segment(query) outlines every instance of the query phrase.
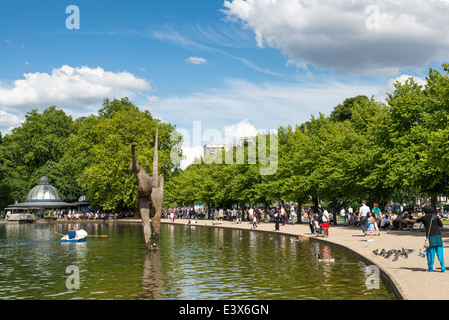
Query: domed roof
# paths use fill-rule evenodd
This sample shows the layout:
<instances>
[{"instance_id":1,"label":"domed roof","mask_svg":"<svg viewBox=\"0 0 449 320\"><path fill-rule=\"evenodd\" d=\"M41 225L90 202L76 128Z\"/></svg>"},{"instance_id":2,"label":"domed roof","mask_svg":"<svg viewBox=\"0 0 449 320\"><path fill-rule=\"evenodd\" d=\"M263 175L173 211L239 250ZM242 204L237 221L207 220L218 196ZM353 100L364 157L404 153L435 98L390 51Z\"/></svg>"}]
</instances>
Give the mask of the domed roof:
<instances>
[{"instance_id":1,"label":"domed roof","mask_svg":"<svg viewBox=\"0 0 449 320\"><path fill-rule=\"evenodd\" d=\"M87 197L84 195L83 195L79 197L78 201L79 203L84 202L88 202Z\"/></svg>"},{"instance_id":2,"label":"domed roof","mask_svg":"<svg viewBox=\"0 0 449 320\"><path fill-rule=\"evenodd\" d=\"M39 202L46 201L44 202L54 201L61 202L62 198L58 190L49 184L49 179L44 175L40 180L38 185L31 189L28 194L26 198L25 202Z\"/></svg>"}]
</instances>

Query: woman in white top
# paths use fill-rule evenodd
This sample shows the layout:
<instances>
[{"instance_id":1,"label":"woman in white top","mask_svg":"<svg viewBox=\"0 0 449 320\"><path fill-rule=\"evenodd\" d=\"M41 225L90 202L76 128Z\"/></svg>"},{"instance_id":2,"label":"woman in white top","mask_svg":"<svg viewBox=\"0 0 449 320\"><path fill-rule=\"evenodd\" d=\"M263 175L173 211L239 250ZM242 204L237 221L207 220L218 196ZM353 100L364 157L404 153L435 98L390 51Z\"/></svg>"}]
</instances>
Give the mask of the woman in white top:
<instances>
[{"instance_id":1,"label":"woman in white top","mask_svg":"<svg viewBox=\"0 0 449 320\"><path fill-rule=\"evenodd\" d=\"M323 227L323 232L325 237L328 237L329 233L329 214L327 210L325 209L324 209L322 217L322 222L321 226Z\"/></svg>"},{"instance_id":2,"label":"woman in white top","mask_svg":"<svg viewBox=\"0 0 449 320\"><path fill-rule=\"evenodd\" d=\"M324 209L322 218L322 222L325 223L329 223L329 214L327 210L328 209Z\"/></svg>"}]
</instances>

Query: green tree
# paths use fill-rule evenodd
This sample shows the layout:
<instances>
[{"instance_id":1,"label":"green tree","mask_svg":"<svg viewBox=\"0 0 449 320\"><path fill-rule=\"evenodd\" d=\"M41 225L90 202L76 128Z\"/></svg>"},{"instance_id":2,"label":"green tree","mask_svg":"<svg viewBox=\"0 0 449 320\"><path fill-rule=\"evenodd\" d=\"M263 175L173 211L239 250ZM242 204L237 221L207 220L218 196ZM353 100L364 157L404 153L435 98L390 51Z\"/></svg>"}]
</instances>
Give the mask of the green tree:
<instances>
[{"instance_id":1,"label":"green tree","mask_svg":"<svg viewBox=\"0 0 449 320\"><path fill-rule=\"evenodd\" d=\"M362 95L345 99L343 103L336 106L331 113L329 117L330 120L333 121L342 122L346 120L351 120L352 116L352 111L351 109L357 104L363 104L369 101L369 97Z\"/></svg>"},{"instance_id":2,"label":"green tree","mask_svg":"<svg viewBox=\"0 0 449 320\"><path fill-rule=\"evenodd\" d=\"M73 200L76 196L78 185L72 184L73 180L62 171L55 170L59 161L64 157L70 146L70 141L76 131L76 127L71 116L66 115L63 110L58 110L54 105L39 113L36 109L26 114L26 119L19 127L12 129L11 133L4 136L0 149L0 161L2 178L0 182L0 192L1 206L4 207L17 201L22 202L25 198L28 191L37 184L41 176L45 175L49 176L51 182L61 193L63 200Z\"/></svg>"},{"instance_id":3,"label":"green tree","mask_svg":"<svg viewBox=\"0 0 449 320\"><path fill-rule=\"evenodd\" d=\"M422 176L426 186L428 194L432 196L432 204L436 206L436 195L448 195L449 191L449 170L447 165L449 158L449 82L449 64L443 64L442 67L446 74L444 75L438 71L431 68L427 78L427 84L423 91L427 99L425 107L426 112L424 116L423 134L426 134L427 142L421 153L422 162L425 162L426 170Z\"/></svg>"},{"instance_id":4,"label":"green tree","mask_svg":"<svg viewBox=\"0 0 449 320\"><path fill-rule=\"evenodd\" d=\"M30 174L39 168L46 166L48 161L57 162L64 154L67 150L68 145L68 141L75 132L74 124L71 116L66 115L63 110L58 110L54 105L39 113L35 109L27 113L25 122L19 127L12 129L11 135L7 135L6 141L14 150L14 155L17 161L28 168Z\"/></svg>"},{"instance_id":5,"label":"green tree","mask_svg":"<svg viewBox=\"0 0 449 320\"><path fill-rule=\"evenodd\" d=\"M402 190L406 197L414 198L418 195L426 195L432 197L435 205L437 195L445 191L447 183L447 177L431 166L428 157L428 149L433 125L429 122L435 111L430 109L436 105L432 105L428 95L436 89L430 82L425 90L411 78L403 84L396 82L394 94L388 94L388 100L390 115L388 119L386 130L388 133L384 141L386 145L386 164L390 171L385 182L397 190Z\"/></svg>"},{"instance_id":6,"label":"green tree","mask_svg":"<svg viewBox=\"0 0 449 320\"><path fill-rule=\"evenodd\" d=\"M175 129L172 125L163 123L152 117L148 111L141 111L126 98L119 100L104 100L103 107L99 112L99 116L92 116L80 119L78 131L73 140L71 152L66 155L76 160L73 170L76 174L78 183L90 202L107 210L126 208L133 208L137 199L137 184L128 167L131 162L131 144L134 140L139 143L137 150L137 160L142 167L152 174L152 166L156 127L158 127L159 137L159 173L164 175L168 179L173 165L170 160L170 152L172 147L176 142L170 140L170 135Z\"/></svg>"}]
</instances>

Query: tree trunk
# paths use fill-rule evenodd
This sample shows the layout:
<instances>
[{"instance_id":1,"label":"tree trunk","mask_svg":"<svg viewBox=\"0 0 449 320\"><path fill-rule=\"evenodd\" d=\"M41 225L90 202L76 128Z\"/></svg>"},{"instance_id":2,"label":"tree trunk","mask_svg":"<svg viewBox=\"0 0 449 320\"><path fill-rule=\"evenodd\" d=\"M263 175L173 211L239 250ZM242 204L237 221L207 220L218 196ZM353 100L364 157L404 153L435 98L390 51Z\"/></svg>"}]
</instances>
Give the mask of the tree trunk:
<instances>
[{"instance_id":1,"label":"tree trunk","mask_svg":"<svg viewBox=\"0 0 449 320\"><path fill-rule=\"evenodd\" d=\"M314 207L314 213L317 214L319 210L318 209L318 198L313 197Z\"/></svg>"},{"instance_id":2,"label":"tree trunk","mask_svg":"<svg viewBox=\"0 0 449 320\"><path fill-rule=\"evenodd\" d=\"M333 201L333 221L334 219L333 224L336 225L337 225L337 208L336 199L331 200Z\"/></svg>"},{"instance_id":3,"label":"tree trunk","mask_svg":"<svg viewBox=\"0 0 449 320\"><path fill-rule=\"evenodd\" d=\"M269 216L269 209L268 202L266 201L264 201L264 208L266 217L268 214Z\"/></svg>"},{"instance_id":4,"label":"tree trunk","mask_svg":"<svg viewBox=\"0 0 449 320\"><path fill-rule=\"evenodd\" d=\"M298 200L297 202L298 204L296 212L298 221L296 222L301 223L302 223L302 213L301 209L302 205L301 200Z\"/></svg>"},{"instance_id":5,"label":"tree trunk","mask_svg":"<svg viewBox=\"0 0 449 320\"><path fill-rule=\"evenodd\" d=\"M431 198L431 205L434 209L436 212L437 199L437 195L432 195Z\"/></svg>"}]
</instances>

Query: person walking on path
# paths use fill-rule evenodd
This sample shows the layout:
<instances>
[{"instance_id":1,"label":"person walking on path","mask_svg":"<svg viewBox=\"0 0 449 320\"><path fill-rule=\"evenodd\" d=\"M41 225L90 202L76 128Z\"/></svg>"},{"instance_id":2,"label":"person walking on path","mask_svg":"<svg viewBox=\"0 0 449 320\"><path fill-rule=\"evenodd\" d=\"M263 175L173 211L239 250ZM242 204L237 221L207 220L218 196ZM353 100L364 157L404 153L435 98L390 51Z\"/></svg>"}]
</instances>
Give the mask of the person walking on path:
<instances>
[{"instance_id":1,"label":"person walking on path","mask_svg":"<svg viewBox=\"0 0 449 320\"><path fill-rule=\"evenodd\" d=\"M257 229L257 218L255 214L253 217L253 219L252 224L253 222L252 228Z\"/></svg>"},{"instance_id":2,"label":"person walking on path","mask_svg":"<svg viewBox=\"0 0 449 320\"><path fill-rule=\"evenodd\" d=\"M234 207L231 214L232 216L232 222L235 223L239 223L237 217L237 211Z\"/></svg>"},{"instance_id":3,"label":"person walking on path","mask_svg":"<svg viewBox=\"0 0 449 320\"><path fill-rule=\"evenodd\" d=\"M286 217L288 221L288 219L286 213L286 211L282 205L280 211L281 221L283 225L284 225L286 221Z\"/></svg>"},{"instance_id":4,"label":"person walking on path","mask_svg":"<svg viewBox=\"0 0 449 320\"><path fill-rule=\"evenodd\" d=\"M296 220L296 210L293 204L292 206L291 204L290 211L291 216L292 224L295 224Z\"/></svg>"},{"instance_id":5,"label":"person walking on path","mask_svg":"<svg viewBox=\"0 0 449 320\"><path fill-rule=\"evenodd\" d=\"M443 244L441 232L440 230L443 226L442 222L436 214L434 214L434 209L431 205L427 205L423 207L425 215L415 221L417 222L421 222L425 225L426 233L428 238L429 246L426 250L426 254L428 267L428 271L433 271L434 257L436 253L441 265L441 271L445 273L445 266L443 252Z\"/></svg>"},{"instance_id":6,"label":"person walking on path","mask_svg":"<svg viewBox=\"0 0 449 320\"><path fill-rule=\"evenodd\" d=\"M252 223L254 214L254 210L251 206L250 209L248 211L249 218L250 224Z\"/></svg>"},{"instance_id":7,"label":"person walking on path","mask_svg":"<svg viewBox=\"0 0 449 320\"><path fill-rule=\"evenodd\" d=\"M367 215L369 211L370 213L370 208L366 205L366 201L364 199L362 202L362 205L359 211L359 214L358 219L360 223L360 224L365 237L367 233Z\"/></svg>"}]
</instances>

